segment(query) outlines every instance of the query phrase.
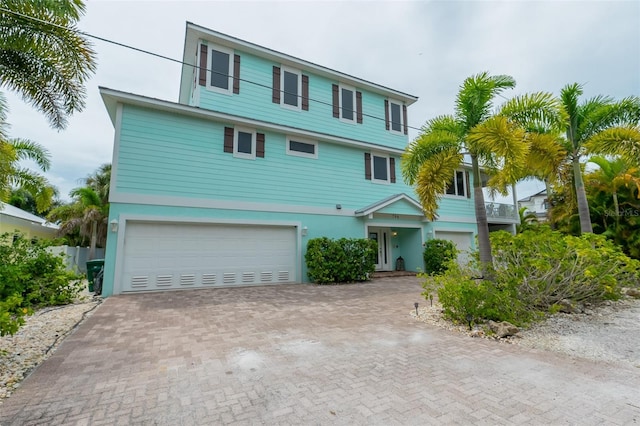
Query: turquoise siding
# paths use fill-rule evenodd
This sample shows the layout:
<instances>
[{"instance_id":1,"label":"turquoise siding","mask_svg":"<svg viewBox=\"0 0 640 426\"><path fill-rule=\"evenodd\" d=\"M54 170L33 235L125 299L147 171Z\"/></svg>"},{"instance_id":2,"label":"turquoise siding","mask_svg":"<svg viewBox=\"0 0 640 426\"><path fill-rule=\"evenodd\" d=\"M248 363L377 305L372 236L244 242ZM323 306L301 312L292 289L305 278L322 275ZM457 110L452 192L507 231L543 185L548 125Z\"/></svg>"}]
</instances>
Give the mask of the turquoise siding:
<instances>
[{"instance_id":1,"label":"turquoise siding","mask_svg":"<svg viewBox=\"0 0 640 426\"><path fill-rule=\"evenodd\" d=\"M438 210L438 218L442 220L455 218L457 220L468 220L475 223L476 220L475 215L475 208L473 198L457 197L442 197L439 203Z\"/></svg>"},{"instance_id":2,"label":"turquoise siding","mask_svg":"<svg viewBox=\"0 0 640 426\"><path fill-rule=\"evenodd\" d=\"M125 105L123 112L117 169L116 191L122 193L174 196L216 200L231 200L324 207L342 204L343 208L356 210L394 194L405 193L412 195L413 189L402 182L399 167L396 167L397 184L377 184L365 179L364 166L364 151L359 148L319 142L317 159L286 155L286 134L266 132L265 157L252 160L234 158L232 154L223 152L224 124L211 121Z\"/></svg>"},{"instance_id":3,"label":"turquoise siding","mask_svg":"<svg viewBox=\"0 0 640 426\"><path fill-rule=\"evenodd\" d=\"M332 84L338 84L338 80L331 80L302 70L303 74L309 76L309 111L293 110L272 102L272 67L280 64L250 54L235 51L241 55L241 78L247 81L240 81L240 94L223 94L210 90L203 86L198 86L199 107L250 118L357 140L402 149L406 146L408 139L406 135L386 131L385 120L384 97L359 86L354 89L362 92L363 114L363 124L354 124L342 121L332 116Z\"/></svg>"},{"instance_id":4,"label":"turquoise siding","mask_svg":"<svg viewBox=\"0 0 640 426\"><path fill-rule=\"evenodd\" d=\"M420 209L413 204L405 200L400 200L396 202L377 211L379 213L393 214L402 215L420 215L421 213ZM414 198L413 190L409 188L409 190L405 193L410 196ZM401 180L401 175L397 177Z\"/></svg>"}]
</instances>

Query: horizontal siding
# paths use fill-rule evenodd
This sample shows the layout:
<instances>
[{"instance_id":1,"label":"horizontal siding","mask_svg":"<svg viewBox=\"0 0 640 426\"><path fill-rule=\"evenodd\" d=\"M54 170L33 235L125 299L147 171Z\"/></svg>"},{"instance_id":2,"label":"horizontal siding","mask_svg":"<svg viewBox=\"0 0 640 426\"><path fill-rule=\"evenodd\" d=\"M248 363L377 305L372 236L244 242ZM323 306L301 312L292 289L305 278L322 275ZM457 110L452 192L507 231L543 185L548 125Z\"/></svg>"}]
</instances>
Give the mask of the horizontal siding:
<instances>
[{"instance_id":1,"label":"horizontal siding","mask_svg":"<svg viewBox=\"0 0 640 426\"><path fill-rule=\"evenodd\" d=\"M390 214L405 215L413 215L420 214L420 210L414 205L405 200L399 200L392 204L381 209L376 212L381 213ZM407 195L411 195L411 193L407 193Z\"/></svg>"},{"instance_id":2,"label":"horizontal siding","mask_svg":"<svg viewBox=\"0 0 640 426\"><path fill-rule=\"evenodd\" d=\"M342 204L343 208L358 209L395 194L402 193L413 194L412 189L403 183L397 166L397 184L374 184L364 176L364 151L358 148L319 142L317 159L286 155L286 135L266 131L265 157L252 160L234 158L232 154L223 152L223 135L226 124L130 106L124 106L118 153L116 188L118 192L225 200L234 200L324 207Z\"/></svg>"},{"instance_id":3,"label":"horizontal siding","mask_svg":"<svg viewBox=\"0 0 640 426\"><path fill-rule=\"evenodd\" d=\"M340 83L302 70L303 74L309 76L309 111L295 110L272 103L272 67L281 65L253 55L237 51L241 56L241 78L239 94L220 94L199 85L199 107L204 108L323 133L359 140L402 149L406 146L408 140L407 136L387 131L385 127L384 97L368 91L363 87L355 87L362 92L363 112L363 124L353 124L340 121L332 116L332 84Z\"/></svg>"},{"instance_id":4,"label":"horizontal siding","mask_svg":"<svg viewBox=\"0 0 640 426\"><path fill-rule=\"evenodd\" d=\"M443 219L447 218L468 219L475 221L475 208L473 199L464 197L443 197L439 203L438 212L438 216Z\"/></svg>"}]
</instances>

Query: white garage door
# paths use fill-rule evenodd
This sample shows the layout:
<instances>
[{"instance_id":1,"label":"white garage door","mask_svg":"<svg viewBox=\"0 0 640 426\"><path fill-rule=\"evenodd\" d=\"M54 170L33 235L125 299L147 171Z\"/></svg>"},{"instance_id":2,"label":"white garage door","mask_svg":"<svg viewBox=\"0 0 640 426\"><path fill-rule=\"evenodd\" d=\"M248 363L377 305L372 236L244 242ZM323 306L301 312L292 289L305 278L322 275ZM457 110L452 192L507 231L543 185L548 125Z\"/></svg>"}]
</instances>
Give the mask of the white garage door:
<instances>
[{"instance_id":1,"label":"white garage door","mask_svg":"<svg viewBox=\"0 0 640 426\"><path fill-rule=\"evenodd\" d=\"M456 246L459 252L458 255L458 262L461 264L466 264L469 259L469 253L471 249L472 245L473 233L465 232L441 231L435 230L435 238L439 239L452 241Z\"/></svg>"},{"instance_id":2,"label":"white garage door","mask_svg":"<svg viewBox=\"0 0 640 426\"><path fill-rule=\"evenodd\" d=\"M170 223L128 222L125 235L122 280L122 292L188 288L296 282L296 227L254 226Z\"/></svg>"}]
</instances>

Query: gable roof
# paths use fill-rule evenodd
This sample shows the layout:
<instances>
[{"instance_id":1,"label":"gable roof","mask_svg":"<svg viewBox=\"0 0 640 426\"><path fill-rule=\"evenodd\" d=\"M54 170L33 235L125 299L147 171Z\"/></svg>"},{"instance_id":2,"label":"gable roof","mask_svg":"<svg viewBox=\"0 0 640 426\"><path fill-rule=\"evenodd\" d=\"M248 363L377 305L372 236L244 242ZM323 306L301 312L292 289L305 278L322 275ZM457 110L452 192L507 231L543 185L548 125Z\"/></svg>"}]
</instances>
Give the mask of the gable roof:
<instances>
[{"instance_id":1,"label":"gable roof","mask_svg":"<svg viewBox=\"0 0 640 426\"><path fill-rule=\"evenodd\" d=\"M17 218L34 223L39 224L46 227L57 229L58 226L49 222L45 219L6 203L0 202L0 216L3 215L9 216Z\"/></svg>"},{"instance_id":2,"label":"gable roof","mask_svg":"<svg viewBox=\"0 0 640 426\"><path fill-rule=\"evenodd\" d=\"M190 83L193 77L193 70L197 67L196 60L191 47L197 44L199 40L205 40L232 49L239 49L244 52L250 53L260 57L269 59L275 62L312 72L317 75L323 76L343 83L366 88L371 91L389 97L403 101L409 106L417 101L418 97L377 84L286 54L215 31L187 21L186 26L179 96L179 103L188 103Z\"/></svg>"},{"instance_id":3,"label":"gable roof","mask_svg":"<svg viewBox=\"0 0 640 426\"><path fill-rule=\"evenodd\" d=\"M403 193L399 193L378 201L372 204L361 209L355 211L355 216L366 216L382 209L393 204L404 200L410 206L416 209L416 215L423 215L422 207L420 203L409 196Z\"/></svg>"},{"instance_id":4,"label":"gable roof","mask_svg":"<svg viewBox=\"0 0 640 426\"><path fill-rule=\"evenodd\" d=\"M546 189L544 189L540 191L527 197L518 200L518 202L528 202L532 200L532 198L539 196L547 196Z\"/></svg>"}]
</instances>

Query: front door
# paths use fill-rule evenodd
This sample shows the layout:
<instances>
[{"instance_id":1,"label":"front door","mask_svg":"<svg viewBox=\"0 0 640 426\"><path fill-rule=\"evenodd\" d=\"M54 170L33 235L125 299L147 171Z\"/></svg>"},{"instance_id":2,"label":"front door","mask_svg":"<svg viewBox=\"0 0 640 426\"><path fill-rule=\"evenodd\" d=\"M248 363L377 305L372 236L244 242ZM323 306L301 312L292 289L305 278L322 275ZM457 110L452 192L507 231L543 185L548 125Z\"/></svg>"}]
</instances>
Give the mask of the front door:
<instances>
[{"instance_id":1,"label":"front door","mask_svg":"<svg viewBox=\"0 0 640 426\"><path fill-rule=\"evenodd\" d=\"M376 255L376 271L388 271L392 270L391 267L390 239L391 233L388 228L372 228L370 227L368 231L368 237L378 243L378 251Z\"/></svg>"}]
</instances>

